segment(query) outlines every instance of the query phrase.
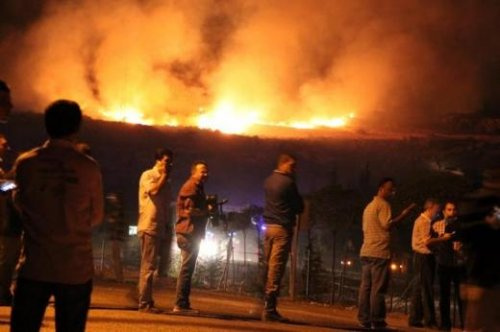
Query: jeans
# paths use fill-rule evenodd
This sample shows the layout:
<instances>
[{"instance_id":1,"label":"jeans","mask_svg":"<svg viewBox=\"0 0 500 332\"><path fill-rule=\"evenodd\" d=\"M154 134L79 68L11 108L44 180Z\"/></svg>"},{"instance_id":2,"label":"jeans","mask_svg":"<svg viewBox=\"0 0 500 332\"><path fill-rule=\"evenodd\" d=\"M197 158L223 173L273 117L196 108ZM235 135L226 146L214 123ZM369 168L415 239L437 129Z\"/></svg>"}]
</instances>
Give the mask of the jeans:
<instances>
[{"instance_id":1,"label":"jeans","mask_svg":"<svg viewBox=\"0 0 500 332\"><path fill-rule=\"evenodd\" d=\"M196 265L201 239L199 236L192 237L181 234L177 234L177 244L181 251L181 256L182 262L177 281L176 294L176 306L183 308L190 308L190 300L189 300L191 288L191 281Z\"/></svg>"},{"instance_id":2,"label":"jeans","mask_svg":"<svg viewBox=\"0 0 500 332\"><path fill-rule=\"evenodd\" d=\"M422 323L426 326L436 325L434 305L434 293L433 288L434 282L435 262L433 254L426 254L414 253L414 269L415 277L412 291L410 312L409 319L409 324L412 325Z\"/></svg>"},{"instance_id":3,"label":"jeans","mask_svg":"<svg viewBox=\"0 0 500 332\"><path fill-rule=\"evenodd\" d=\"M153 294L152 296L153 286L153 282L154 272L156 271L159 246L159 238L145 233L140 233L141 249L141 260L139 282L138 286L139 296L139 308L141 308L154 305Z\"/></svg>"},{"instance_id":4,"label":"jeans","mask_svg":"<svg viewBox=\"0 0 500 332\"><path fill-rule=\"evenodd\" d=\"M439 302L441 322L441 326L444 327L451 328L450 308L451 300L451 285L453 282L453 289L457 300L460 325L463 329L464 323L464 319L463 304L459 295L460 293L460 284L464 274L463 268L457 267L450 267L441 265L437 265L437 272L439 283L439 289L440 295Z\"/></svg>"},{"instance_id":5,"label":"jeans","mask_svg":"<svg viewBox=\"0 0 500 332\"><path fill-rule=\"evenodd\" d=\"M8 236L2 235L0 238L0 301L8 302L11 301L11 296L10 289L16 265L19 259L21 248L21 240L20 236Z\"/></svg>"},{"instance_id":6,"label":"jeans","mask_svg":"<svg viewBox=\"0 0 500 332\"><path fill-rule=\"evenodd\" d=\"M263 241L265 264L265 288L266 310L271 311L275 310L277 298L279 294L281 281L284 274L288 258L290 252L292 239L293 235L293 231L280 225L271 225L267 224L263 236Z\"/></svg>"},{"instance_id":7,"label":"jeans","mask_svg":"<svg viewBox=\"0 0 500 332\"><path fill-rule=\"evenodd\" d=\"M11 332L35 332L40 330L43 317L51 295L55 297L55 320L57 332L83 332L85 328L92 290L92 282L91 280L84 284L67 284L44 282L19 278L17 281L17 286L15 291L10 324Z\"/></svg>"},{"instance_id":8,"label":"jeans","mask_svg":"<svg viewBox=\"0 0 500 332\"><path fill-rule=\"evenodd\" d=\"M361 324L384 323L386 315L385 299L385 295L387 292L390 274L389 269L389 259L370 257L361 257L362 269L361 281L359 293L359 304L358 319Z\"/></svg>"}]
</instances>

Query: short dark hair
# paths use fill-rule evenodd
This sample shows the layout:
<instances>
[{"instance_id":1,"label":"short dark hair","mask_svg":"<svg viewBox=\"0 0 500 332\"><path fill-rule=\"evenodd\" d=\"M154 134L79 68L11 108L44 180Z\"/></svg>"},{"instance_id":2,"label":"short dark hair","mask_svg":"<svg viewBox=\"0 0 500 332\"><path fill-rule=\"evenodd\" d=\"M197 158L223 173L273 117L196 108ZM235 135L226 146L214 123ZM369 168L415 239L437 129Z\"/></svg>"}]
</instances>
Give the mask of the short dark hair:
<instances>
[{"instance_id":1,"label":"short dark hair","mask_svg":"<svg viewBox=\"0 0 500 332\"><path fill-rule=\"evenodd\" d=\"M425 202L423 208L424 211L430 208L435 205L440 205L440 201L435 198L427 198Z\"/></svg>"},{"instance_id":2,"label":"short dark hair","mask_svg":"<svg viewBox=\"0 0 500 332\"><path fill-rule=\"evenodd\" d=\"M278 157L277 161L277 165L278 167L283 164L292 161L296 161L297 159L295 156L289 153L281 153Z\"/></svg>"},{"instance_id":3,"label":"short dark hair","mask_svg":"<svg viewBox=\"0 0 500 332\"><path fill-rule=\"evenodd\" d=\"M155 150L154 157L156 161L160 160L165 156L166 156L170 159L174 158L173 157L173 153L170 149L166 148L158 148Z\"/></svg>"},{"instance_id":4,"label":"short dark hair","mask_svg":"<svg viewBox=\"0 0 500 332\"><path fill-rule=\"evenodd\" d=\"M9 92L10 92L10 90L8 86L5 81L1 80L0 81L0 91Z\"/></svg>"},{"instance_id":5,"label":"short dark hair","mask_svg":"<svg viewBox=\"0 0 500 332\"><path fill-rule=\"evenodd\" d=\"M191 171L192 173L195 169L197 165L203 165L208 168L208 164L205 161L201 160L197 160L193 162L191 166Z\"/></svg>"},{"instance_id":6,"label":"short dark hair","mask_svg":"<svg viewBox=\"0 0 500 332\"><path fill-rule=\"evenodd\" d=\"M57 100L48 106L45 111L45 124L46 130L50 138L64 138L79 131L82 119L82 113L80 107L76 102L68 100Z\"/></svg>"},{"instance_id":7,"label":"short dark hair","mask_svg":"<svg viewBox=\"0 0 500 332\"><path fill-rule=\"evenodd\" d=\"M385 177L383 178L379 181L377 189L379 189L385 185L386 183L391 182L394 184L395 184L395 182L393 178L389 177Z\"/></svg>"}]
</instances>

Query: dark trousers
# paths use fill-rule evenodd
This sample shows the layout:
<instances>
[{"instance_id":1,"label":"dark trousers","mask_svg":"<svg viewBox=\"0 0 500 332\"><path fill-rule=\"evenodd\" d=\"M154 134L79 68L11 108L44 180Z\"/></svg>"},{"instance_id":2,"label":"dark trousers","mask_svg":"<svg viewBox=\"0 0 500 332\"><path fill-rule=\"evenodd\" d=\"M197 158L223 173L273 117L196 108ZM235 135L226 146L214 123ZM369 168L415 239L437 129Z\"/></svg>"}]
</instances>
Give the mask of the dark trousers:
<instances>
[{"instance_id":1,"label":"dark trousers","mask_svg":"<svg viewBox=\"0 0 500 332\"><path fill-rule=\"evenodd\" d=\"M266 311L274 311L276 308L276 302L279 294L281 281L284 274L288 258L290 252L292 239L293 235L293 231L287 228L277 225L267 225L263 235L263 241L265 264L265 291Z\"/></svg>"},{"instance_id":2,"label":"dark trousers","mask_svg":"<svg viewBox=\"0 0 500 332\"><path fill-rule=\"evenodd\" d=\"M177 242L178 246L181 251L181 256L182 262L177 281L176 296L176 305L182 308L190 308L190 302L189 298L191 289L191 281L195 268L200 246L201 238L199 237L193 237L177 234Z\"/></svg>"},{"instance_id":3,"label":"dark trousers","mask_svg":"<svg viewBox=\"0 0 500 332\"><path fill-rule=\"evenodd\" d=\"M361 282L359 292L359 304L358 319L361 324L381 323L385 322L386 313L385 300L385 295L387 292L390 274L389 269L389 260L380 258L368 257L361 257L362 269Z\"/></svg>"},{"instance_id":4,"label":"dark trousers","mask_svg":"<svg viewBox=\"0 0 500 332\"><path fill-rule=\"evenodd\" d=\"M1 235L0 238L0 302L10 303L12 298L10 290L14 272L17 263L19 259L21 244L21 236L9 236Z\"/></svg>"},{"instance_id":5,"label":"dark trousers","mask_svg":"<svg viewBox=\"0 0 500 332\"><path fill-rule=\"evenodd\" d=\"M431 254L424 254L414 253L414 259L413 263L415 276L412 292L409 320L409 324L412 325L422 323L426 326L436 325L434 305L434 295L433 286L434 282L435 262L434 256Z\"/></svg>"},{"instance_id":6,"label":"dark trousers","mask_svg":"<svg viewBox=\"0 0 500 332\"><path fill-rule=\"evenodd\" d=\"M139 297L139 308L154 305L153 294L153 283L154 273L157 267L157 260L159 249L159 238L142 232L139 236L141 244L141 259L139 281L138 285Z\"/></svg>"},{"instance_id":7,"label":"dark trousers","mask_svg":"<svg viewBox=\"0 0 500 332\"><path fill-rule=\"evenodd\" d=\"M39 331L49 299L53 295L55 299L55 309L56 315L55 320L57 332L75 332L84 331L89 307L92 289L92 282L91 280L84 284L76 284L78 285L55 283L43 282L19 278L17 282L12 309L10 326L12 332L34 332Z\"/></svg>"},{"instance_id":8,"label":"dark trousers","mask_svg":"<svg viewBox=\"0 0 500 332\"><path fill-rule=\"evenodd\" d=\"M437 272L439 283L439 291L440 295L439 302L441 322L442 327L450 328L452 326L450 317L451 291L451 285L453 282L453 288L455 296L457 300L460 324L460 328L464 326L464 318L463 305L459 295L460 293L460 284L464 273L462 268L458 267L450 267L437 264Z\"/></svg>"}]
</instances>

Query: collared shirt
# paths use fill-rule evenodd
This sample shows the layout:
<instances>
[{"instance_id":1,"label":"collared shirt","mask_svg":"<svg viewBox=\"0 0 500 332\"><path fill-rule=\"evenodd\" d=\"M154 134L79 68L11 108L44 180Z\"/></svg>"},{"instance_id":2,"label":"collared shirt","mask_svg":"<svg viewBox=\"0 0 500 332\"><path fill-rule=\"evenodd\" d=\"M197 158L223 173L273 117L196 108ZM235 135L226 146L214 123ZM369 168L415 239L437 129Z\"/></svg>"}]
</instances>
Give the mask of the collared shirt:
<instances>
[{"instance_id":1,"label":"collared shirt","mask_svg":"<svg viewBox=\"0 0 500 332\"><path fill-rule=\"evenodd\" d=\"M454 249L455 241L450 240L443 242L434 244L431 249L435 256L438 264L444 266L451 267L459 265L461 258L462 260L460 253ZM443 220L438 220L432 223L431 228L431 238L437 238L442 236L446 233L451 233L454 229L453 225L449 223L447 219L441 219Z\"/></svg>"},{"instance_id":2,"label":"collared shirt","mask_svg":"<svg viewBox=\"0 0 500 332\"><path fill-rule=\"evenodd\" d=\"M93 226L102 222L103 214L103 200L102 183L100 170L95 160L77 151L70 141L53 139L47 142L42 146L21 155L17 160L14 167L15 177L18 187L14 194L15 202L21 213L24 231L24 245L19 274L21 277L39 281L72 284L80 284L88 282L93 277L93 259L91 238Z\"/></svg>"},{"instance_id":3,"label":"collared shirt","mask_svg":"<svg viewBox=\"0 0 500 332\"><path fill-rule=\"evenodd\" d=\"M363 213L362 225L363 233L363 243L360 252L360 257L373 257L377 258L390 259L391 255L390 248L390 221L392 217L391 207L388 201L376 195L371 202L366 207Z\"/></svg>"},{"instance_id":4,"label":"collared shirt","mask_svg":"<svg viewBox=\"0 0 500 332\"><path fill-rule=\"evenodd\" d=\"M431 254L431 250L427 247L426 243L430 238L431 223L431 219L423 213L415 220L412 235L412 249L416 252L422 254Z\"/></svg>"},{"instance_id":5,"label":"collared shirt","mask_svg":"<svg viewBox=\"0 0 500 332\"><path fill-rule=\"evenodd\" d=\"M203 183L199 182L192 178L189 178L180 189L177 199L177 220L175 230L176 234L191 235L204 237L207 220L207 216L202 215L198 216L195 214L199 213L203 214L204 211L207 211L207 202L204 190Z\"/></svg>"},{"instance_id":6,"label":"collared shirt","mask_svg":"<svg viewBox=\"0 0 500 332\"><path fill-rule=\"evenodd\" d=\"M296 216L302 212L304 208L303 200L298 191L294 178L287 174L275 170L265 181L264 185L265 199L265 204L263 216L264 220L268 224L275 224L290 228L294 227Z\"/></svg>"},{"instance_id":7,"label":"collared shirt","mask_svg":"<svg viewBox=\"0 0 500 332\"><path fill-rule=\"evenodd\" d=\"M156 194L151 193L152 188L155 187L160 180L161 176L160 172L154 167L143 172L140 178L139 185L139 208L138 231L140 233L146 233L150 235L164 237L166 232L167 223L169 222L169 208L171 197L171 186L169 181L166 181Z\"/></svg>"}]
</instances>

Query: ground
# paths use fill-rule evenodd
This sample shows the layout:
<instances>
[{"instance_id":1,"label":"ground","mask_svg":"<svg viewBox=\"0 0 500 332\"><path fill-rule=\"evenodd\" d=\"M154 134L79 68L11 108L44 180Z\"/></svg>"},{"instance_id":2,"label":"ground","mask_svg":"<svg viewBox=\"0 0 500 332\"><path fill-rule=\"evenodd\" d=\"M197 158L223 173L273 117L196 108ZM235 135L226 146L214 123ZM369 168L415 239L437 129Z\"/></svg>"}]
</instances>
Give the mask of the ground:
<instances>
[{"instance_id":1,"label":"ground","mask_svg":"<svg viewBox=\"0 0 500 332\"><path fill-rule=\"evenodd\" d=\"M86 330L90 332L104 331L108 332L167 331L298 331L358 331L355 308L343 308L339 306L328 306L310 303L281 300L279 307L282 314L291 319L291 324L260 322L259 317L261 307L258 300L250 297L213 291L195 290L192 295L192 306L200 310L202 314L198 317L181 316L168 313L159 315L137 312L135 301L135 285L130 283L122 284L103 282L96 282L92 298L92 303ZM172 286L160 286L155 289L155 298L158 307L170 311L174 301L174 291ZM412 331L406 327L407 317L399 313L391 313L388 317L388 324L399 331ZM54 311L51 305L47 311L41 331L54 331ZM8 331L10 307L0 307L0 331Z\"/></svg>"}]
</instances>

